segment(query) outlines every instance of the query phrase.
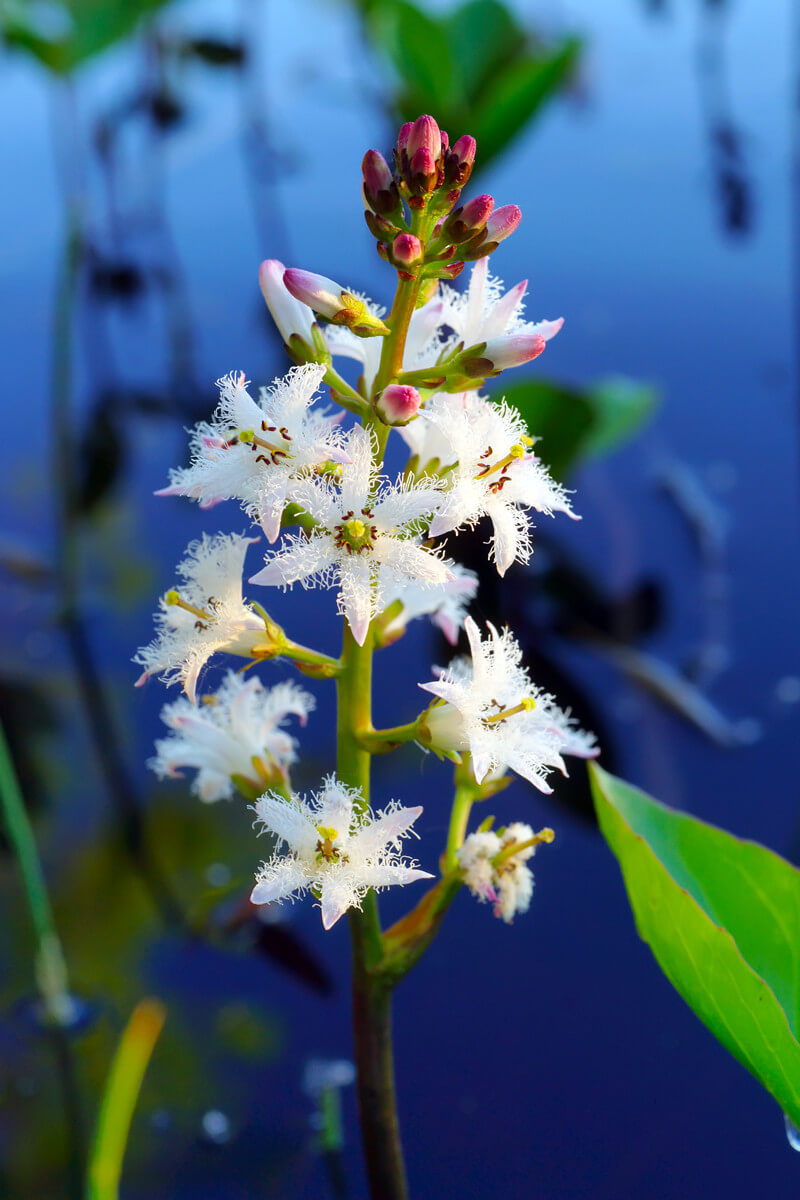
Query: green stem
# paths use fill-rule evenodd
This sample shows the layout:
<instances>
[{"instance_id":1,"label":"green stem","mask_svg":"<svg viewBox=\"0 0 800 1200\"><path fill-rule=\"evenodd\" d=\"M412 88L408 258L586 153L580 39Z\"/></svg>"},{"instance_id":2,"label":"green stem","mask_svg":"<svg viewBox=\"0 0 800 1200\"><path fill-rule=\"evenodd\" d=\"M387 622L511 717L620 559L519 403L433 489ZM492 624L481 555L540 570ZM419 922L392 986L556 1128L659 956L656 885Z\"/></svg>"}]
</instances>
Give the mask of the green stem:
<instances>
[{"instance_id":1,"label":"green stem","mask_svg":"<svg viewBox=\"0 0 800 1200\"><path fill-rule=\"evenodd\" d=\"M416 740L419 735L420 719L410 723L379 730L372 730L359 736L360 745L371 754L380 754L388 752L407 742Z\"/></svg>"},{"instance_id":2,"label":"green stem","mask_svg":"<svg viewBox=\"0 0 800 1200\"><path fill-rule=\"evenodd\" d=\"M35 840L2 727L0 727L0 798L9 839L19 866L38 945L35 970L37 982L48 1019L56 1025L66 1024L72 1017L73 1005L69 994L67 971L60 941L55 926Z\"/></svg>"},{"instance_id":3,"label":"green stem","mask_svg":"<svg viewBox=\"0 0 800 1200\"><path fill-rule=\"evenodd\" d=\"M407 1192L397 1113L391 1033L391 991L386 982L372 974L383 955L380 921L374 892L367 893L361 909L349 912L353 957L353 1014L354 1044L363 1150L372 1200L406 1200ZM337 680L337 725L338 775L342 782L361 791L365 808L370 802L370 755L359 740L372 731L371 702L373 635L370 628L363 646L358 646L346 621L340 671Z\"/></svg>"},{"instance_id":4,"label":"green stem","mask_svg":"<svg viewBox=\"0 0 800 1200\"><path fill-rule=\"evenodd\" d=\"M452 871L458 868L457 852L464 841L471 808L477 797L475 787L468 782L457 782L450 819L445 854L445 871Z\"/></svg>"},{"instance_id":5,"label":"green stem","mask_svg":"<svg viewBox=\"0 0 800 1200\"><path fill-rule=\"evenodd\" d=\"M420 286L420 280L401 280L398 284L391 312L387 320L392 333L383 340L380 364L373 387L373 399L401 373L406 339L409 325L416 303Z\"/></svg>"}]
</instances>

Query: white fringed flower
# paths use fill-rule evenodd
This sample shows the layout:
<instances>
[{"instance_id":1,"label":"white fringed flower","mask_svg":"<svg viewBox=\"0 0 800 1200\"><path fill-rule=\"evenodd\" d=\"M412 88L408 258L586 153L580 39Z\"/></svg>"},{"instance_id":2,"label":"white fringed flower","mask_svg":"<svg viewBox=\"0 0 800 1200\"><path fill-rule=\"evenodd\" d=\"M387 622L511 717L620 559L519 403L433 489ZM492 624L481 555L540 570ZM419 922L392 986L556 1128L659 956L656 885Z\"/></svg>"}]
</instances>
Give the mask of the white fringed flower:
<instances>
[{"instance_id":1,"label":"white fringed flower","mask_svg":"<svg viewBox=\"0 0 800 1200\"><path fill-rule=\"evenodd\" d=\"M156 494L190 496L206 508L221 500L239 499L250 516L261 524L270 543L279 535L281 518L294 482L325 462L347 462L342 449L342 436L335 427L341 416L332 417L312 407L325 371L324 365L308 364L292 368L269 388L262 388L258 404L249 395L243 373L233 373L218 381L221 399L210 423L197 424L191 436L192 465L170 471L170 485Z\"/></svg>"},{"instance_id":2,"label":"white fringed flower","mask_svg":"<svg viewBox=\"0 0 800 1200\"><path fill-rule=\"evenodd\" d=\"M474 412L480 409L487 399L473 392L455 394L438 393L429 399L416 420L398 429L399 436L408 444L411 455L417 459L418 468L425 468L428 464L436 462L438 470L456 463L456 453L450 440L446 435L447 424L445 413ZM431 408L442 415L442 420L432 421L425 419L424 413Z\"/></svg>"},{"instance_id":3,"label":"white fringed flower","mask_svg":"<svg viewBox=\"0 0 800 1200\"><path fill-rule=\"evenodd\" d=\"M256 801L257 820L278 838L276 854L261 866L251 897L252 904L263 904L283 900L311 889L320 902L323 926L327 931L350 907L359 907L367 891L432 877L413 861L400 856L401 841L422 811L421 807L406 808L395 804L376 814L363 806L362 795L331 776L324 780L322 790L308 798L293 795L291 802L271 792Z\"/></svg>"},{"instance_id":4,"label":"white fringed flower","mask_svg":"<svg viewBox=\"0 0 800 1200\"><path fill-rule=\"evenodd\" d=\"M455 407L438 397L425 408L418 419L434 425L440 436L451 448L451 458L455 465L446 478L447 490L430 527L430 537L439 536L465 525L473 525L484 515L492 521L491 556L502 576L514 561L527 561L532 553L528 507L549 515L562 511L575 520L566 491L550 477L546 469L530 449L533 444L520 413L505 403L495 404L476 396L468 399L462 407Z\"/></svg>"},{"instance_id":5,"label":"white fringed flower","mask_svg":"<svg viewBox=\"0 0 800 1200\"><path fill-rule=\"evenodd\" d=\"M448 349L460 342L467 347L521 334L540 337L546 341L556 335L564 324L562 319L554 321L545 320L535 323L525 321L523 300L527 289L527 279L504 293L502 281L488 274L488 256L478 260L473 267L468 288L462 293L447 285L442 285L441 298L443 305L442 323L454 330Z\"/></svg>"},{"instance_id":6,"label":"white fringed flower","mask_svg":"<svg viewBox=\"0 0 800 1200\"><path fill-rule=\"evenodd\" d=\"M295 760L296 741L284 729L292 714L304 725L315 704L315 699L292 681L284 681L267 690L257 677L247 679L231 670L215 693L203 697L203 705L199 708L183 697L161 709L161 719L172 732L155 743L156 754L147 764L160 779L181 777L185 768L197 770L191 790L207 803L231 797L235 791L232 776L244 776L262 787L276 781L276 774L285 778L288 765Z\"/></svg>"},{"instance_id":7,"label":"white fringed flower","mask_svg":"<svg viewBox=\"0 0 800 1200\"><path fill-rule=\"evenodd\" d=\"M434 750L447 753L470 751L475 778L479 783L488 777L496 777L511 769L545 793L553 791L545 778L553 767L566 774L563 754L592 757L598 753L593 737L576 729L569 715L558 708L550 696L537 690L522 663L522 650L508 629L500 633L490 624L488 640L482 642L477 623L467 616L464 624L471 650L471 660L457 658L437 681L419 685L440 700L427 711L422 728L423 737Z\"/></svg>"},{"instance_id":8,"label":"white fringed flower","mask_svg":"<svg viewBox=\"0 0 800 1200\"><path fill-rule=\"evenodd\" d=\"M287 587L299 582L305 586L339 586L339 609L345 614L357 643L363 644L371 618L386 607L385 597L410 581L425 586L441 586L454 578L448 564L435 553L418 545L416 539L421 521L437 507L440 495L435 483L412 484L406 487L384 485L376 491L371 436L362 426L353 428L345 445L351 460L335 482L310 480L302 481L293 489L293 500L304 508L318 524L308 536L288 536L282 548L267 560L267 566L251 578L252 583Z\"/></svg>"},{"instance_id":9,"label":"white fringed flower","mask_svg":"<svg viewBox=\"0 0 800 1200\"><path fill-rule=\"evenodd\" d=\"M443 322L443 305L437 296L412 313L405 344L402 370L411 371L435 365L442 349L438 331ZM368 391L372 389L379 366L382 348L382 340L360 338L344 326L328 326L323 333L331 354L354 359L362 364L365 383ZM385 309L365 299L366 306L375 317L380 318L385 315Z\"/></svg>"},{"instance_id":10,"label":"white fringed flower","mask_svg":"<svg viewBox=\"0 0 800 1200\"><path fill-rule=\"evenodd\" d=\"M213 537L204 534L201 540L191 543L177 571L181 581L178 589L173 589L160 599L155 619L157 632L154 641L137 652L134 661L144 668L136 686L142 685L150 675L159 674L167 684L180 681L193 704L196 700L196 686L200 671L211 656L220 651L244 657L255 657L254 651L266 641L265 622L242 599L242 572L248 546L258 540L236 535L217 535Z\"/></svg>"},{"instance_id":11,"label":"white fringed flower","mask_svg":"<svg viewBox=\"0 0 800 1200\"><path fill-rule=\"evenodd\" d=\"M383 642L391 642L401 635L410 621L428 615L451 644L455 645L470 602L478 589L478 578L475 573L456 563L450 563L450 569L454 577L442 586L427 588L414 583L408 583L386 597L386 611L392 614L382 630Z\"/></svg>"},{"instance_id":12,"label":"white fringed flower","mask_svg":"<svg viewBox=\"0 0 800 1200\"><path fill-rule=\"evenodd\" d=\"M510 924L517 913L527 911L533 894L534 877L527 863L535 852L537 843L553 841L552 831L547 829L536 835L529 825L517 822L498 832L479 831L468 836L456 854L465 884L481 902L490 901L493 905L494 915Z\"/></svg>"}]
</instances>

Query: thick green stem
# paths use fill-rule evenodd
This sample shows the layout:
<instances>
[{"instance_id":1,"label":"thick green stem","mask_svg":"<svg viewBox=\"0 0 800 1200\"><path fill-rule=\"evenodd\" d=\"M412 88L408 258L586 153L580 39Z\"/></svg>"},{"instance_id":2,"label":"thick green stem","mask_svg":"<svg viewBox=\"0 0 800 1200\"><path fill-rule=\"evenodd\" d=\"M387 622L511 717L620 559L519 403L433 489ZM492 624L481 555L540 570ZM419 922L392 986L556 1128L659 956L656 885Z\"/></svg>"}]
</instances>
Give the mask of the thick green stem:
<instances>
[{"instance_id":1,"label":"thick green stem","mask_svg":"<svg viewBox=\"0 0 800 1200\"><path fill-rule=\"evenodd\" d=\"M374 892L364 898L362 910L351 910L350 921L353 955L353 1012L355 1057L363 1149L372 1200L405 1200L407 1193L396 1106L391 1030L391 993L385 982L371 972L383 956L380 922ZM349 786L359 788L368 806L370 794L370 755L358 739L371 731L372 630L368 632L364 646L358 646L346 622L340 672L337 681L338 711L337 717L338 777Z\"/></svg>"},{"instance_id":2,"label":"thick green stem","mask_svg":"<svg viewBox=\"0 0 800 1200\"><path fill-rule=\"evenodd\" d=\"M457 783L450 819L445 855L445 871L453 871L458 867L457 852L464 841L470 813L472 805L477 797L474 784L467 783Z\"/></svg>"},{"instance_id":3,"label":"thick green stem","mask_svg":"<svg viewBox=\"0 0 800 1200\"><path fill-rule=\"evenodd\" d=\"M387 320L392 333L383 340L381 358L373 389L373 397L378 396L383 389L396 379L402 369L404 350L409 325L417 300L420 284L419 280L399 280L391 312Z\"/></svg>"}]
</instances>

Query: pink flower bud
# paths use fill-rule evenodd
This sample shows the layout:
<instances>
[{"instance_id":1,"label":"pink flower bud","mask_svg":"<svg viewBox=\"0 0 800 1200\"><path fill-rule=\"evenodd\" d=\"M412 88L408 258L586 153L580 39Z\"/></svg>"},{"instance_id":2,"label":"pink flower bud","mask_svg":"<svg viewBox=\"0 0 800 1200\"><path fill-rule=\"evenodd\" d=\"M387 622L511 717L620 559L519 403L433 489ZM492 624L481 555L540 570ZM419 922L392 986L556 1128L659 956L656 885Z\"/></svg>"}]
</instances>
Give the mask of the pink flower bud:
<instances>
[{"instance_id":1,"label":"pink flower bud","mask_svg":"<svg viewBox=\"0 0 800 1200\"><path fill-rule=\"evenodd\" d=\"M421 148L429 151L434 162L439 159L442 151L441 133L438 125L433 117L426 115L415 120L408 137L407 151L411 160Z\"/></svg>"},{"instance_id":2,"label":"pink flower bud","mask_svg":"<svg viewBox=\"0 0 800 1200\"><path fill-rule=\"evenodd\" d=\"M418 177L425 180L436 176L436 168L435 161L429 149L424 146L416 151L411 160L410 168L412 177Z\"/></svg>"},{"instance_id":3,"label":"pink flower bud","mask_svg":"<svg viewBox=\"0 0 800 1200\"><path fill-rule=\"evenodd\" d=\"M291 268L284 271L283 282L291 295L323 316L330 320L342 311L343 305L341 297L345 289L328 278L305 270Z\"/></svg>"},{"instance_id":4,"label":"pink flower bud","mask_svg":"<svg viewBox=\"0 0 800 1200\"><path fill-rule=\"evenodd\" d=\"M480 357L489 360L495 372L522 365L533 360L545 350L546 338L539 333L518 333L520 334L502 335L488 340Z\"/></svg>"},{"instance_id":5,"label":"pink flower bud","mask_svg":"<svg viewBox=\"0 0 800 1200\"><path fill-rule=\"evenodd\" d=\"M421 405L421 397L416 388L404 385L394 384L389 386L381 393L376 402L375 408L378 415L385 424L393 426L404 426L416 417Z\"/></svg>"},{"instance_id":6,"label":"pink flower bud","mask_svg":"<svg viewBox=\"0 0 800 1200\"><path fill-rule=\"evenodd\" d=\"M420 263L424 257L420 239L413 235L404 233L395 238L392 247L392 252L395 263L399 266L406 267L411 267Z\"/></svg>"},{"instance_id":7,"label":"pink flower bud","mask_svg":"<svg viewBox=\"0 0 800 1200\"><path fill-rule=\"evenodd\" d=\"M486 241L498 243L509 237L517 228L521 220L521 211L517 205L506 205L494 211L487 221L486 228Z\"/></svg>"},{"instance_id":8,"label":"pink flower bud","mask_svg":"<svg viewBox=\"0 0 800 1200\"><path fill-rule=\"evenodd\" d=\"M364 195L366 203L379 215L386 215L396 210L399 204L399 195L390 168L379 151L371 150L366 153L362 162L362 171L364 182Z\"/></svg>"},{"instance_id":9,"label":"pink flower bud","mask_svg":"<svg viewBox=\"0 0 800 1200\"><path fill-rule=\"evenodd\" d=\"M453 158L457 158L460 163L471 166L473 165L476 153L477 144L475 138L470 135L463 135L454 144L450 153Z\"/></svg>"},{"instance_id":10,"label":"pink flower bud","mask_svg":"<svg viewBox=\"0 0 800 1200\"><path fill-rule=\"evenodd\" d=\"M407 149L408 142L413 124L412 122L406 122L401 127L398 134L397 143L397 149L398 153L402 153L402 151Z\"/></svg>"},{"instance_id":11,"label":"pink flower bud","mask_svg":"<svg viewBox=\"0 0 800 1200\"><path fill-rule=\"evenodd\" d=\"M392 183L392 174L386 161L377 150L367 150L362 162L362 172L365 184L369 190L376 193L390 188Z\"/></svg>"},{"instance_id":12,"label":"pink flower bud","mask_svg":"<svg viewBox=\"0 0 800 1200\"><path fill-rule=\"evenodd\" d=\"M445 237L457 244L466 241L482 232L492 212L494 205L494 200L489 194L483 194L472 199L462 208L455 209L446 220L442 232Z\"/></svg>"},{"instance_id":13,"label":"pink flower bud","mask_svg":"<svg viewBox=\"0 0 800 1200\"><path fill-rule=\"evenodd\" d=\"M476 149L476 140L469 135L465 135L458 139L451 149L447 152L445 162L445 179L448 184L456 184L462 187L469 179L475 159Z\"/></svg>"},{"instance_id":14,"label":"pink flower bud","mask_svg":"<svg viewBox=\"0 0 800 1200\"><path fill-rule=\"evenodd\" d=\"M460 219L469 227L476 230L487 222L494 208L494 200L492 196L487 194L482 194L470 200L463 208Z\"/></svg>"}]
</instances>

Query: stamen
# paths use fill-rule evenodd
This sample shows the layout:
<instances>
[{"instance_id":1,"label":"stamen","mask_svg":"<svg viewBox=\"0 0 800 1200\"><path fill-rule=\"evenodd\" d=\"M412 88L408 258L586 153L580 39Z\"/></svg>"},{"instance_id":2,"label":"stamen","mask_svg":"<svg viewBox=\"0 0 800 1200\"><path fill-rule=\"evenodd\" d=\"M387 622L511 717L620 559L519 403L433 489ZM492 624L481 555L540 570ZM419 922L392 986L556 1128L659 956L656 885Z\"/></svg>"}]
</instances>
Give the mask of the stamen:
<instances>
[{"instance_id":1,"label":"stamen","mask_svg":"<svg viewBox=\"0 0 800 1200\"><path fill-rule=\"evenodd\" d=\"M274 445L263 438L256 434L254 430L249 429L247 430L240 430L237 435L240 442L247 444L254 444L270 451L271 454L283 457L287 457L287 451L280 447Z\"/></svg>"},{"instance_id":2,"label":"stamen","mask_svg":"<svg viewBox=\"0 0 800 1200\"><path fill-rule=\"evenodd\" d=\"M205 620L212 620L212 615L204 609L198 607L183 599L175 589L172 589L166 593L164 598L167 605L179 607Z\"/></svg>"},{"instance_id":3,"label":"stamen","mask_svg":"<svg viewBox=\"0 0 800 1200\"><path fill-rule=\"evenodd\" d=\"M555 833L551 828L545 827L531 838L521 843L513 842L504 848L490 860L495 869L499 869L512 858L521 852L542 843L550 844L554 841Z\"/></svg>"},{"instance_id":4,"label":"stamen","mask_svg":"<svg viewBox=\"0 0 800 1200\"><path fill-rule=\"evenodd\" d=\"M520 703L510 709L506 709L494 715L483 718L484 724L490 725L502 722L508 718L522 712L530 712L536 707L536 703L534 699L530 697L524 697Z\"/></svg>"},{"instance_id":5,"label":"stamen","mask_svg":"<svg viewBox=\"0 0 800 1200\"><path fill-rule=\"evenodd\" d=\"M480 467L479 471L475 478L479 480L485 478L489 475L503 470L513 462L524 457L526 452L526 446L522 441L511 446L509 453L505 457L494 464L487 463ZM532 438L524 439L532 445Z\"/></svg>"}]
</instances>

